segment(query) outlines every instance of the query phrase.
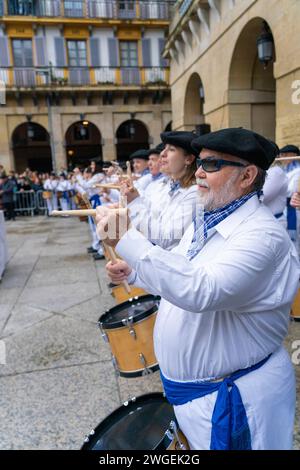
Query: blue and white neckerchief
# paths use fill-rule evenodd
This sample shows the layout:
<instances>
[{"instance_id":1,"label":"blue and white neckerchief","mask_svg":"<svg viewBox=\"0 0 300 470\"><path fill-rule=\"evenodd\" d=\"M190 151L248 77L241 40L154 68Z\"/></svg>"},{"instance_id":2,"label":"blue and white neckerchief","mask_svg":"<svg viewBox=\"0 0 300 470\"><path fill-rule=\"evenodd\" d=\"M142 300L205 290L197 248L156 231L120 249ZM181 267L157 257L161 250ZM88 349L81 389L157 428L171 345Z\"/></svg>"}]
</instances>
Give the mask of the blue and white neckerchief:
<instances>
[{"instance_id":1,"label":"blue and white neckerchief","mask_svg":"<svg viewBox=\"0 0 300 470\"><path fill-rule=\"evenodd\" d=\"M255 191L235 200L224 206L220 208L209 211L204 211L203 217L199 217L199 214L197 214L193 221L194 225L194 233L192 241L190 246L187 252L187 257L190 261L195 257L202 248L206 239L208 238L208 231L212 229L236 210L252 197L254 196L258 196L258 193Z\"/></svg>"},{"instance_id":2,"label":"blue and white neckerchief","mask_svg":"<svg viewBox=\"0 0 300 470\"><path fill-rule=\"evenodd\" d=\"M162 178L163 178L163 174L162 173L158 173L157 175L152 176L152 182L156 181Z\"/></svg>"},{"instance_id":3,"label":"blue and white neckerchief","mask_svg":"<svg viewBox=\"0 0 300 470\"><path fill-rule=\"evenodd\" d=\"M291 162L287 165L282 167L283 171L286 173L288 173L300 167L300 162L295 160ZM287 159L289 158L287 157L286 157Z\"/></svg>"},{"instance_id":4,"label":"blue and white neckerchief","mask_svg":"<svg viewBox=\"0 0 300 470\"><path fill-rule=\"evenodd\" d=\"M147 168L145 168L140 175L140 177L144 176L150 173L150 170Z\"/></svg>"},{"instance_id":5,"label":"blue and white neckerchief","mask_svg":"<svg viewBox=\"0 0 300 470\"><path fill-rule=\"evenodd\" d=\"M170 186L169 184L170 188L168 194L170 195L168 196L172 196L174 193L174 192L178 190L181 186L179 181L170 180Z\"/></svg>"}]
</instances>

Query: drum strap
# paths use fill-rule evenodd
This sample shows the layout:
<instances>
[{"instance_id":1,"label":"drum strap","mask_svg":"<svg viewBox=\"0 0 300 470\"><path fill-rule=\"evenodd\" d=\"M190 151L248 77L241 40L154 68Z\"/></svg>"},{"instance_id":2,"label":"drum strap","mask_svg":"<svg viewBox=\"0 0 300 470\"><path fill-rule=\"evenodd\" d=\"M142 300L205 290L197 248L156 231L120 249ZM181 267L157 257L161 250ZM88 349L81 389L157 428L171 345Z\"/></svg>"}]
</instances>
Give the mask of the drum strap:
<instances>
[{"instance_id":1,"label":"drum strap","mask_svg":"<svg viewBox=\"0 0 300 470\"><path fill-rule=\"evenodd\" d=\"M269 356L253 366L235 372L221 381L189 382L177 382L167 379L161 372L161 377L167 399L173 405L181 405L198 398L200 398L217 391L218 392L212 416L212 426L210 450L251 450L251 436L246 413L239 390L235 383L235 380L259 368L266 363L270 356Z\"/></svg>"}]
</instances>

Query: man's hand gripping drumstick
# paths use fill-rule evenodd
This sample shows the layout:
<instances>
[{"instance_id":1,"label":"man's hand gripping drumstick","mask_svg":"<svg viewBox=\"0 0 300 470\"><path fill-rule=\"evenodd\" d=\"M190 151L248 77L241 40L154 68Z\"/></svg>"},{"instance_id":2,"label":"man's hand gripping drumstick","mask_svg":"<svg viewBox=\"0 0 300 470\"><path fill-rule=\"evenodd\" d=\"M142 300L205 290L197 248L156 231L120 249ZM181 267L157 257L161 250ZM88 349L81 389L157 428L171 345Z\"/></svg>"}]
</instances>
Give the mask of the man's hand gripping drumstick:
<instances>
[{"instance_id":1,"label":"man's hand gripping drumstick","mask_svg":"<svg viewBox=\"0 0 300 470\"><path fill-rule=\"evenodd\" d=\"M103 206L99 206L96 210L97 233L100 239L104 241L106 245L114 248L122 237L128 230L130 226L130 220L128 216L128 209L124 208L116 209L113 210ZM127 282L127 278L132 270L125 261L115 258L106 265L107 272L113 283L117 284Z\"/></svg>"}]
</instances>

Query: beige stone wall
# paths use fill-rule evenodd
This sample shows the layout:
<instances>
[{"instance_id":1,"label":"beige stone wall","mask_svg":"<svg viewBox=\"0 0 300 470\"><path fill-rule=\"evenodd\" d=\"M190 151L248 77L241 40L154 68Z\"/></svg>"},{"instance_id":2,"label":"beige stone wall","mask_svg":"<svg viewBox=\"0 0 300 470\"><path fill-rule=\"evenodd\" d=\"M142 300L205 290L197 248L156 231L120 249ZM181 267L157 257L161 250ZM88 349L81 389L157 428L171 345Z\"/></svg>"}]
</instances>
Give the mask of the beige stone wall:
<instances>
[{"instance_id":1,"label":"beige stone wall","mask_svg":"<svg viewBox=\"0 0 300 470\"><path fill-rule=\"evenodd\" d=\"M83 105L75 106L51 106L52 133L53 143L55 149L56 165L57 170L67 165L65 146L65 135L70 125L80 120L80 114L83 113L86 119L90 121L97 126L101 134L103 142L103 160L111 160L116 158L116 132L120 124L131 118L133 112L134 118L143 122L147 128L149 133L151 145L157 145L160 141L160 134L172 119L170 99L166 99L163 104L150 105L149 103L145 104L112 105L100 106L89 106ZM50 128L49 123L48 110L46 106L33 107L29 99L27 102L28 106L18 107L11 98L8 106L0 108L0 161L6 169L15 169L13 152L11 142L12 135L17 126L27 121L26 115L32 114L32 121L41 125L49 132Z\"/></svg>"},{"instance_id":2,"label":"beige stone wall","mask_svg":"<svg viewBox=\"0 0 300 470\"><path fill-rule=\"evenodd\" d=\"M275 138L280 146L288 142L300 144L300 104L292 104L292 82L300 79L300 43L297 39L299 35L300 13L300 3L296 0L237 0L231 9L228 0L221 0L221 20L216 19L216 15L210 15L210 30L208 34L194 15L194 20L199 32L199 41L190 33L191 48L182 41L181 48L182 52L177 53L177 60L171 59L171 78L173 129L185 129L184 104L188 81L194 72L198 73L202 81L205 92L204 117L206 122L210 123L213 131L228 126L244 126L263 133L268 137ZM261 70L262 65L256 61L250 46L253 42L253 32L257 26L256 18L267 20L273 34L276 50L276 60L273 71L270 65L263 76ZM174 24L172 24L172 35L175 31ZM272 83L272 74L276 80ZM173 41L171 35L168 43ZM195 5L201 3L194 1Z\"/></svg>"}]
</instances>

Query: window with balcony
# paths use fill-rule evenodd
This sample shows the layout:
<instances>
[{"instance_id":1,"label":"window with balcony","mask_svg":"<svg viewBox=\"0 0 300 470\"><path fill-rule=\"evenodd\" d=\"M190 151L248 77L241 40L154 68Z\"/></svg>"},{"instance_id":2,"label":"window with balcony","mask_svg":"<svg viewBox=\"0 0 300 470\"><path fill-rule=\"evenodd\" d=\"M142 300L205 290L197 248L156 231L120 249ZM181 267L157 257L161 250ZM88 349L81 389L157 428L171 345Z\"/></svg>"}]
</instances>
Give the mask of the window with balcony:
<instances>
[{"instance_id":1,"label":"window with balcony","mask_svg":"<svg viewBox=\"0 0 300 470\"><path fill-rule=\"evenodd\" d=\"M68 40L67 42L68 56L68 63L70 67L83 67L87 66L87 54L86 41L78 40Z\"/></svg>"},{"instance_id":2,"label":"window with balcony","mask_svg":"<svg viewBox=\"0 0 300 470\"><path fill-rule=\"evenodd\" d=\"M23 39L13 39L12 41L13 59L15 68L16 67L32 67L33 65L33 59L32 42L31 40Z\"/></svg>"},{"instance_id":3,"label":"window with balcony","mask_svg":"<svg viewBox=\"0 0 300 470\"><path fill-rule=\"evenodd\" d=\"M136 2L135 1L125 0L121 0L117 1L118 10L118 14L119 18L125 19L129 19L137 17L136 16L136 11L135 6Z\"/></svg>"},{"instance_id":4,"label":"window with balcony","mask_svg":"<svg viewBox=\"0 0 300 470\"><path fill-rule=\"evenodd\" d=\"M34 0L9 0L8 3L8 13L11 15L19 15L26 16L33 15L34 13Z\"/></svg>"},{"instance_id":5,"label":"window with balcony","mask_svg":"<svg viewBox=\"0 0 300 470\"><path fill-rule=\"evenodd\" d=\"M84 85L89 84L90 80L89 71L87 67L87 50L86 41L80 40L68 40L67 43L68 58L69 72L69 80L72 85Z\"/></svg>"},{"instance_id":6,"label":"window with balcony","mask_svg":"<svg viewBox=\"0 0 300 470\"><path fill-rule=\"evenodd\" d=\"M126 85L136 85L140 84L140 71L138 67L138 45L137 41L120 41L120 61L121 69L122 83Z\"/></svg>"},{"instance_id":7,"label":"window with balcony","mask_svg":"<svg viewBox=\"0 0 300 470\"><path fill-rule=\"evenodd\" d=\"M138 65L138 45L136 41L120 41L120 51L121 67L137 67Z\"/></svg>"},{"instance_id":8,"label":"window with balcony","mask_svg":"<svg viewBox=\"0 0 300 470\"><path fill-rule=\"evenodd\" d=\"M73 1L65 0L64 3L64 12L66 17L82 17L84 16L83 5L83 1L81 0Z\"/></svg>"},{"instance_id":9,"label":"window with balcony","mask_svg":"<svg viewBox=\"0 0 300 470\"><path fill-rule=\"evenodd\" d=\"M15 85L18 87L31 87L35 86L36 79L34 70L33 65L33 60L32 41L27 39L12 39L12 48L13 56Z\"/></svg>"}]
</instances>

